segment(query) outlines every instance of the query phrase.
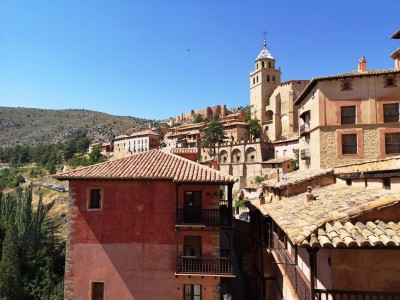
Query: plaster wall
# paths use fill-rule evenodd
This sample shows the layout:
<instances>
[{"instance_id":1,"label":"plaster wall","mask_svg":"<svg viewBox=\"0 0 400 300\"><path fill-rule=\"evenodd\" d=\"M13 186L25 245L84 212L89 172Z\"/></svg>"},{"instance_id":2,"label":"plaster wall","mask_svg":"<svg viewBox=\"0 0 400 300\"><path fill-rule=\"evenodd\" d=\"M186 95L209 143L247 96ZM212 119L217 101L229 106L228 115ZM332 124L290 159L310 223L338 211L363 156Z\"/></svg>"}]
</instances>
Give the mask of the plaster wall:
<instances>
[{"instance_id":1,"label":"plaster wall","mask_svg":"<svg viewBox=\"0 0 400 300\"><path fill-rule=\"evenodd\" d=\"M400 253L398 250L360 249L347 249L343 250L332 250L330 255L332 264L332 289L349 290L380 291L390 292L399 291L400 281Z\"/></svg>"},{"instance_id":2,"label":"plaster wall","mask_svg":"<svg viewBox=\"0 0 400 300\"><path fill-rule=\"evenodd\" d=\"M206 299L217 299L219 280L213 277L175 276L177 255L183 252L183 235L202 235L202 256L216 256L219 251L219 232L175 232L176 208L176 185L169 181L70 181L70 189L74 200L71 206L71 230L68 240L67 265L65 277L66 299L89 299L90 281L101 281L105 283L105 297L112 299L183 299L183 284L201 284L203 294ZM202 190L203 208L218 208L219 186L181 185L178 191L179 206L183 208L184 191ZM87 206L90 189L102 189L102 207L98 210L88 210Z\"/></svg>"}]
</instances>

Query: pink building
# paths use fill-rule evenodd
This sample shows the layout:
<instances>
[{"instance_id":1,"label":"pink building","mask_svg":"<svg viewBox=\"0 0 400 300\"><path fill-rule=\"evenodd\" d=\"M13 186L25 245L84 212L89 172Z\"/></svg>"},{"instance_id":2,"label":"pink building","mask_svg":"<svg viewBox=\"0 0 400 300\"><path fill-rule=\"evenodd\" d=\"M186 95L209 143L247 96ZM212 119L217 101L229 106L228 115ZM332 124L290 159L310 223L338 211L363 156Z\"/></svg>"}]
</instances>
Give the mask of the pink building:
<instances>
[{"instance_id":1,"label":"pink building","mask_svg":"<svg viewBox=\"0 0 400 300\"><path fill-rule=\"evenodd\" d=\"M232 208L232 187L234 178L163 150L152 150L117 160L54 175L58 180L69 180L71 197L65 280L65 299L172 299L196 300L203 299L221 299L221 293L228 292L228 287L220 279L234 277L231 260Z\"/></svg>"}]
</instances>

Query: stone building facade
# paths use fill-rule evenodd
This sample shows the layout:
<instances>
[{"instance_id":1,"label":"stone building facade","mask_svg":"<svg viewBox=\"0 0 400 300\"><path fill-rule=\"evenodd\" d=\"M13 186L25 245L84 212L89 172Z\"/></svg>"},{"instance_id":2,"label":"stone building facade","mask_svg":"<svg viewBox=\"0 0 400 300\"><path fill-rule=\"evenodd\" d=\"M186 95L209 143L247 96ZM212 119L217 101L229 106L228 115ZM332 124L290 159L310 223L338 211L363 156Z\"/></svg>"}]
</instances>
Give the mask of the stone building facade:
<instances>
[{"instance_id":1,"label":"stone building facade","mask_svg":"<svg viewBox=\"0 0 400 300\"><path fill-rule=\"evenodd\" d=\"M160 137L159 134L151 130L145 130L143 131L139 131L131 133L127 135L121 135L113 139L113 146L114 152L113 154L115 158L122 158L133 154L145 152L153 149L157 149L159 146Z\"/></svg>"},{"instance_id":2,"label":"stone building facade","mask_svg":"<svg viewBox=\"0 0 400 300\"><path fill-rule=\"evenodd\" d=\"M343 74L314 78L294 103L299 106L300 126L299 132L301 136L299 144L300 152L300 168L328 168L339 165L382 158L400 154L400 69L367 70L365 57L359 61L358 70Z\"/></svg>"}]
</instances>

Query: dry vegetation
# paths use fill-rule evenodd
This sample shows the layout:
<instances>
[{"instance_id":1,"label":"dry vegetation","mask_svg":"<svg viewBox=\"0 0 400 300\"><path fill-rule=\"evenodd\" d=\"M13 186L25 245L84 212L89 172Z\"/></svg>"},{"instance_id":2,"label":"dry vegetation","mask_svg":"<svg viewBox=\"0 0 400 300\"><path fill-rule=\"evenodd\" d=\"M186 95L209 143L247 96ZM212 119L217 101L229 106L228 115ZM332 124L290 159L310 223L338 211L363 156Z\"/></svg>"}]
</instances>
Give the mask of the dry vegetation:
<instances>
[{"instance_id":1,"label":"dry vegetation","mask_svg":"<svg viewBox=\"0 0 400 300\"><path fill-rule=\"evenodd\" d=\"M0 144L4 147L11 147L18 144L23 145L32 145L40 143L49 144L63 142L86 133L92 142L105 141L109 140L120 133L132 128L135 130L145 129L157 125L157 122L128 116L114 116L98 112L79 109L53 110L26 108L22 108L0 107Z\"/></svg>"}]
</instances>

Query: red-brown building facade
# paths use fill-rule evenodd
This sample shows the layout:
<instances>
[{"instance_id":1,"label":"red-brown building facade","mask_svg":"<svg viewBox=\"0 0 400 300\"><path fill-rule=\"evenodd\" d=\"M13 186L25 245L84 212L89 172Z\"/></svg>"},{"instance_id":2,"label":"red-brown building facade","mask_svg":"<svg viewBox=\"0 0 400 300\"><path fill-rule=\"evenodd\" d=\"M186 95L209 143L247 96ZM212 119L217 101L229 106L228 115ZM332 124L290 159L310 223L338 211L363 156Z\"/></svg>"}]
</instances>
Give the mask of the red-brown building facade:
<instances>
[{"instance_id":1,"label":"red-brown building facade","mask_svg":"<svg viewBox=\"0 0 400 300\"><path fill-rule=\"evenodd\" d=\"M235 178L162 150L153 150L148 152L55 175L59 180L69 180L71 197L65 281L65 299L185 299L220 299L222 293L228 292L220 279L233 277L231 258L232 206L232 187Z\"/></svg>"}]
</instances>

